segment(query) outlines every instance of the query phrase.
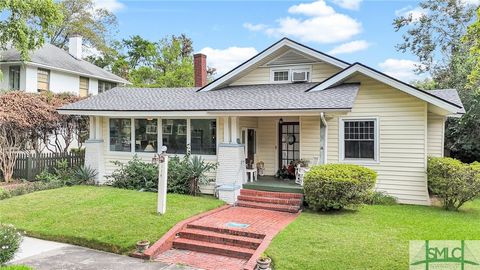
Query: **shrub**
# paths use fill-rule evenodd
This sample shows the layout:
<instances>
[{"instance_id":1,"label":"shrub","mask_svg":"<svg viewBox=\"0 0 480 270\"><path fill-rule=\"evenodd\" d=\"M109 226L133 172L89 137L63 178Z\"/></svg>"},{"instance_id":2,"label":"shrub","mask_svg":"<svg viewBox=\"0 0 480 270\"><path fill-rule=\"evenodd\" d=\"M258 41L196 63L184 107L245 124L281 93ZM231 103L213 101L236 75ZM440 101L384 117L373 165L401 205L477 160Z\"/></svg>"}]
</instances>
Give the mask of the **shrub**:
<instances>
[{"instance_id":1,"label":"shrub","mask_svg":"<svg viewBox=\"0 0 480 270\"><path fill-rule=\"evenodd\" d=\"M94 185L95 183L95 178L98 174L95 169L85 166L80 166L75 172L73 176L76 185L77 184Z\"/></svg>"},{"instance_id":2,"label":"shrub","mask_svg":"<svg viewBox=\"0 0 480 270\"><path fill-rule=\"evenodd\" d=\"M42 182L38 181L40 182L29 182L23 185L19 185L13 188L0 190L0 200L6 199L12 197L27 194L32 192L45 190L59 188L65 186L59 181L46 182Z\"/></svg>"},{"instance_id":3,"label":"shrub","mask_svg":"<svg viewBox=\"0 0 480 270\"><path fill-rule=\"evenodd\" d=\"M114 187L126 189L140 190L145 191L157 191L158 185L158 166L155 164L144 162L136 155L133 158L133 159L124 164L118 161L112 161L116 165L120 167L109 176L107 176L109 183Z\"/></svg>"},{"instance_id":4,"label":"shrub","mask_svg":"<svg viewBox=\"0 0 480 270\"><path fill-rule=\"evenodd\" d=\"M370 169L356 165L344 164L327 164L325 165L315 166L304 175L304 187L305 199L308 204L313 210L322 211L339 210L351 206L356 206L365 202L369 192L373 189L376 179L376 172Z\"/></svg>"},{"instance_id":5,"label":"shrub","mask_svg":"<svg viewBox=\"0 0 480 270\"><path fill-rule=\"evenodd\" d=\"M177 156L169 158L168 171L168 177L167 186L168 192L182 194L189 194L189 186L188 182L189 178L189 171L188 160L187 156L181 158Z\"/></svg>"},{"instance_id":6,"label":"shrub","mask_svg":"<svg viewBox=\"0 0 480 270\"><path fill-rule=\"evenodd\" d=\"M31 270L33 269L29 267L24 265L10 265L8 266L0 267L0 270Z\"/></svg>"},{"instance_id":7,"label":"shrub","mask_svg":"<svg viewBox=\"0 0 480 270\"><path fill-rule=\"evenodd\" d=\"M367 194L365 203L367 204L374 205L392 205L397 204L397 200L394 196L389 195L385 192L372 191Z\"/></svg>"},{"instance_id":8,"label":"shrub","mask_svg":"<svg viewBox=\"0 0 480 270\"><path fill-rule=\"evenodd\" d=\"M22 240L21 234L17 231L13 225L0 224L0 240L1 238L0 247L0 265L2 265L13 259L15 253L18 249Z\"/></svg>"},{"instance_id":9,"label":"shrub","mask_svg":"<svg viewBox=\"0 0 480 270\"><path fill-rule=\"evenodd\" d=\"M480 195L480 163L476 162L469 164L465 164L453 158L446 158L430 157L428 160L428 167L427 171L428 177L428 185L430 192L438 197L446 210L457 210L466 202L474 199Z\"/></svg>"}]
</instances>

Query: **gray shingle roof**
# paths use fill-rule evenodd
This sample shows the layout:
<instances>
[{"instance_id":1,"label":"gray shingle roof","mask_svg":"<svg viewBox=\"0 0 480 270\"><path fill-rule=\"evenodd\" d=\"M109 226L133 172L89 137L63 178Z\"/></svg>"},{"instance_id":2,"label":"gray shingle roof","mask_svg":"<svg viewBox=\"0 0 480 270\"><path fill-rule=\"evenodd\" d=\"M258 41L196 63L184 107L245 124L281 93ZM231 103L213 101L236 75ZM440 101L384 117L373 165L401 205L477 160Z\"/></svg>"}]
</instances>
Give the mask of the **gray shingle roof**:
<instances>
[{"instance_id":1,"label":"gray shingle roof","mask_svg":"<svg viewBox=\"0 0 480 270\"><path fill-rule=\"evenodd\" d=\"M300 83L298 84L275 84L232 86L213 91L201 92L195 92L200 88L128 88L118 87L106 92L63 107L59 110L111 111L221 111L244 110L291 110L326 109L352 109L360 84L343 84L330 89L314 92L305 92L318 83Z\"/></svg>"},{"instance_id":2,"label":"gray shingle roof","mask_svg":"<svg viewBox=\"0 0 480 270\"><path fill-rule=\"evenodd\" d=\"M30 53L30 58L29 62L67 70L77 73L80 73L109 81L124 83L130 83L122 78L84 60L80 60L75 58L66 51L50 44L44 44L42 47ZM0 62L16 62L21 61L20 53L15 49L12 48L7 50L0 52Z\"/></svg>"},{"instance_id":3,"label":"gray shingle roof","mask_svg":"<svg viewBox=\"0 0 480 270\"><path fill-rule=\"evenodd\" d=\"M462 103L457 91L458 90L452 89L442 89L440 90L429 90L428 92L440 98L450 102L456 105L462 107L460 108L458 113L464 114L465 110Z\"/></svg>"}]
</instances>

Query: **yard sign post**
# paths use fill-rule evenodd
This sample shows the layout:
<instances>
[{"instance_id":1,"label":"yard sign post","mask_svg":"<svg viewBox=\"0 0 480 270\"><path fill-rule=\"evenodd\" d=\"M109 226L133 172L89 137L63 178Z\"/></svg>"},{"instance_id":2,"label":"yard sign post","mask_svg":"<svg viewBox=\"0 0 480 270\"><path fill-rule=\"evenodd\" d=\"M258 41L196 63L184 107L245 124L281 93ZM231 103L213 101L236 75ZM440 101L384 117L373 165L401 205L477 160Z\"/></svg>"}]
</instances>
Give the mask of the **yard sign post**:
<instances>
[{"instance_id":1,"label":"yard sign post","mask_svg":"<svg viewBox=\"0 0 480 270\"><path fill-rule=\"evenodd\" d=\"M158 189L157 212L163 215L166 211L166 201L167 187L168 165L168 156L165 154L166 150L166 146L162 146L162 154L158 155L157 153L153 159L153 161L158 163L159 169L159 174Z\"/></svg>"}]
</instances>

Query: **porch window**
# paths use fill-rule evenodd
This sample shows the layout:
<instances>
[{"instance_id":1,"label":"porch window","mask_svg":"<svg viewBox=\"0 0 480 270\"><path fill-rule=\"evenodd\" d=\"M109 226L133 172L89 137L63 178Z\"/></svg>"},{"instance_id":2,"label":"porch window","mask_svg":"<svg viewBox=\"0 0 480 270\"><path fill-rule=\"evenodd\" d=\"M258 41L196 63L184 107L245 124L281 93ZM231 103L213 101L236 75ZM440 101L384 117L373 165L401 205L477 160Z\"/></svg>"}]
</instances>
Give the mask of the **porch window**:
<instances>
[{"instance_id":1,"label":"porch window","mask_svg":"<svg viewBox=\"0 0 480 270\"><path fill-rule=\"evenodd\" d=\"M353 120L343 120L343 159L363 159L376 160L377 158L376 142L377 138L376 129L376 120L368 119L357 119Z\"/></svg>"},{"instance_id":2,"label":"porch window","mask_svg":"<svg viewBox=\"0 0 480 270\"><path fill-rule=\"evenodd\" d=\"M121 118L117 118L115 119L111 119L109 124L110 128L110 151L131 152L131 119Z\"/></svg>"},{"instance_id":3,"label":"porch window","mask_svg":"<svg viewBox=\"0 0 480 270\"><path fill-rule=\"evenodd\" d=\"M162 119L162 135L163 145L167 146L167 153L174 154L186 154L187 138L187 119Z\"/></svg>"},{"instance_id":4,"label":"porch window","mask_svg":"<svg viewBox=\"0 0 480 270\"><path fill-rule=\"evenodd\" d=\"M216 155L216 119L191 119L191 154L208 155Z\"/></svg>"},{"instance_id":5,"label":"porch window","mask_svg":"<svg viewBox=\"0 0 480 270\"><path fill-rule=\"evenodd\" d=\"M158 138L158 131L157 133L158 128L156 119L135 119L135 152L157 152Z\"/></svg>"},{"instance_id":6,"label":"porch window","mask_svg":"<svg viewBox=\"0 0 480 270\"><path fill-rule=\"evenodd\" d=\"M10 66L9 69L9 89L14 90L19 90L20 88L20 66Z\"/></svg>"}]
</instances>

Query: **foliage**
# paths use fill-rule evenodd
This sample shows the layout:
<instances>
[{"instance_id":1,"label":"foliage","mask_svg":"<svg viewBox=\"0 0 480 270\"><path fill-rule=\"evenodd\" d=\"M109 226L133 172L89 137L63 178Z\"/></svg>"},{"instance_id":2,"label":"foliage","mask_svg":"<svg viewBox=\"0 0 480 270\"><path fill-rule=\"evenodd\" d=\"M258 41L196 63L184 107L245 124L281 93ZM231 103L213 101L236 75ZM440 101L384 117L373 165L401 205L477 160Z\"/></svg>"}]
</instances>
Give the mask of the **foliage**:
<instances>
[{"instance_id":1,"label":"foliage","mask_svg":"<svg viewBox=\"0 0 480 270\"><path fill-rule=\"evenodd\" d=\"M469 53L470 59L473 63L473 67L469 74L468 73L468 78L469 86L476 88L478 88L480 84L480 9L477 9L477 17L474 23L473 23L468 27L466 35L462 39L462 43L469 46Z\"/></svg>"},{"instance_id":2,"label":"foliage","mask_svg":"<svg viewBox=\"0 0 480 270\"><path fill-rule=\"evenodd\" d=\"M59 9L63 16L63 18L60 24L52 28L53 34L49 42L58 47L63 48L68 47L68 38L75 34L83 36L84 45L89 48L95 49L101 52L106 52L110 49L107 43L112 34L117 31L118 23L115 14L105 9L97 8L96 9L94 0L63 0L58 3Z\"/></svg>"},{"instance_id":3,"label":"foliage","mask_svg":"<svg viewBox=\"0 0 480 270\"><path fill-rule=\"evenodd\" d=\"M16 229L13 225L9 224L0 224L0 240L1 238L0 247L0 265L3 265L9 261L14 257L15 253L19 248L20 244L22 240L22 236Z\"/></svg>"},{"instance_id":4,"label":"foliage","mask_svg":"<svg viewBox=\"0 0 480 270\"><path fill-rule=\"evenodd\" d=\"M133 250L137 241L142 240L147 240L153 243L159 239L177 223L190 217L221 206L223 202L210 196L195 197L177 194L167 194L167 210L165 214L159 216L156 211L157 203L157 193L141 192L108 187L88 186L73 186L58 189L32 193L23 196L0 201L0 222L8 222L26 231L27 235L44 239L69 243L117 253L127 253Z\"/></svg>"},{"instance_id":5,"label":"foliage","mask_svg":"<svg viewBox=\"0 0 480 270\"><path fill-rule=\"evenodd\" d=\"M36 176L36 180L41 182L48 183L56 184L59 186L86 185L94 185L97 172L93 169L89 167L85 166L75 167L77 168L71 168L67 160L62 160L57 162L55 166L49 170L45 170Z\"/></svg>"},{"instance_id":6,"label":"foliage","mask_svg":"<svg viewBox=\"0 0 480 270\"><path fill-rule=\"evenodd\" d=\"M4 15L0 24L0 49L3 50L10 46L16 49L20 52L22 59L29 60L29 51L36 49L42 46L44 42L45 36L52 34L51 28L59 24L62 19L61 13L53 0L32 1L24 0L12 0L8 1L0 1L0 12Z\"/></svg>"},{"instance_id":7,"label":"foliage","mask_svg":"<svg viewBox=\"0 0 480 270\"><path fill-rule=\"evenodd\" d=\"M1 267L0 265L0 270L33 270L33 269L27 266L23 265L7 265L9 266L5 266Z\"/></svg>"},{"instance_id":8,"label":"foliage","mask_svg":"<svg viewBox=\"0 0 480 270\"><path fill-rule=\"evenodd\" d=\"M174 157L169 158L168 171L168 175L167 186L168 192L172 193L185 194L189 194L190 188L188 181L189 177L189 170L188 161L185 157L181 158L177 156L172 156Z\"/></svg>"},{"instance_id":9,"label":"foliage","mask_svg":"<svg viewBox=\"0 0 480 270\"><path fill-rule=\"evenodd\" d=\"M478 103L480 99L480 94L477 89L479 84L467 83L469 77L475 70L475 57L469 57L469 51L475 53L475 23L470 28L469 34L466 38L468 24L472 22L475 10L478 6L465 1L457 0L442 1L438 0L422 0L418 8L422 9L421 17L407 16L400 16L394 20L395 31L406 30L403 36L403 42L396 47L403 52L409 51L416 55L421 65L417 68L418 72L429 72L433 80L427 83L415 84L423 89L431 89L452 88L457 89L467 113L460 119L449 119L446 124L445 145L451 156L458 158L466 162L480 160L480 121L478 117L480 110Z\"/></svg>"},{"instance_id":10,"label":"foliage","mask_svg":"<svg viewBox=\"0 0 480 270\"><path fill-rule=\"evenodd\" d=\"M428 160L428 167L427 171L428 177L428 184L429 190L441 200L443 207L447 210L457 210L466 202L474 199L480 195L480 163L476 162L471 164L465 164L456 159L448 158L438 158L430 157Z\"/></svg>"},{"instance_id":11,"label":"foliage","mask_svg":"<svg viewBox=\"0 0 480 270\"><path fill-rule=\"evenodd\" d=\"M95 178L98 174L96 170L87 166L80 166L75 172L74 177L73 175L74 180L75 178L76 184L95 185Z\"/></svg>"},{"instance_id":12,"label":"foliage","mask_svg":"<svg viewBox=\"0 0 480 270\"><path fill-rule=\"evenodd\" d=\"M368 168L356 165L344 164L328 164L326 165L314 166L304 175L304 187L305 199L311 209L318 211L322 211L339 210L349 206L356 206L364 203L369 192L373 189L377 176L376 172Z\"/></svg>"},{"instance_id":13,"label":"foliage","mask_svg":"<svg viewBox=\"0 0 480 270\"><path fill-rule=\"evenodd\" d=\"M130 189L145 191L150 191L154 192L157 191L158 185L158 166L155 164L143 162L136 154L131 161L130 159L126 164L124 164L118 161L111 162L119 168L113 171L111 175L107 176L107 178L112 186L117 188Z\"/></svg>"},{"instance_id":14,"label":"foliage","mask_svg":"<svg viewBox=\"0 0 480 270\"><path fill-rule=\"evenodd\" d=\"M30 182L20 185L17 186L13 188L5 189L0 189L0 200L7 199L13 197L22 195L38 191L40 191L59 188L64 186L61 182L57 181L53 181L47 182L40 181L38 182Z\"/></svg>"},{"instance_id":15,"label":"foliage","mask_svg":"<svg viewBox=\"0 0 480 270\"><path fill-rule=\"evenodd\" d=\"M397 204L397 199L394 197L385 192L374 191L370 191L367 196L365 203L371 205L392 205Z\"/></svg>"},{"instance_id":16,"label":"foliage","mask_svg":"<svg viewBox=\"0 0 480 270\"><path fill-rule=\"evenodd\" d=\"M217 168L217 163L207 162L200 156L193 156L185 155L188 160L188 165L187 170L189 173L188 177L189 187L189 194L196 196L200 191L199 184L206 184L208 181L207 173Z\"/></svg>"},{"instance_id":17,"label":"foliage","mask_svg":"<svg viewBox=\"0 0 480 270\"><path fill-rule=\"evenodd\" d=\"M321 214L306 210L301 213L299 217L276 235L266 251L267 255L271 257L275 265L275 270L298 269L345 269L394 270L409 269L409 242L413 239L433 239L440 240L463 239L480 239L479 221L480 217L480 199L466 204L462 210L457 212L445 211L440 208L425 206L400 204L396 205L366 205L359 211L344 211L334 214ZM316 256L320 251L323 256Z\"/></svg>"}]
</instances>

